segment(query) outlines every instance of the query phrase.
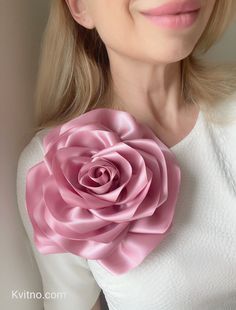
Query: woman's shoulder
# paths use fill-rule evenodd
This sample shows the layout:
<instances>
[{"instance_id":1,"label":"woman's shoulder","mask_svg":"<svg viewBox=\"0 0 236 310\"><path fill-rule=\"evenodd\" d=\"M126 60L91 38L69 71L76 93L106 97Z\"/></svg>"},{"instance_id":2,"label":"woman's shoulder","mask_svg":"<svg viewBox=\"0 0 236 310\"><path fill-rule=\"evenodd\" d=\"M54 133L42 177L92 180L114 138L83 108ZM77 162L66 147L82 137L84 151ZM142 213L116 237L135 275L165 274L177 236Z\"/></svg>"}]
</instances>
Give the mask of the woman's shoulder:
<instances>
[{"instance_id":1,"label":"woman's shoulder","mask_svg":"<svg viewBox=\"0 0 236 310\"><path fill-rule=\"evenodd\" d=\"M48 133L53 129L51 128L46 128L42 129L35 134L34 137L38 142L42 147L43 145L43 139L47 133Z\"/></svg>"},{"instance_id":2,"label":"woman's shoulder","mask_svg":"<svg viewBox=\"0 0 236 310\"><path fill-rule=\"evenodd\" d=\"M214 108L212 112L213 117L216 121L211 124L213 129L217 132L219 138L226 138L228 144L232 144L232 146L236 148L236 92L230 96L222 102L215 107Z\"/></svg>"},{"instance_id":3,"label":"woman's shoulder","mask_svg":"<svg viewBox=\"0 0 236 310\"><path fill-rule=\"evenodd\" d=\"M222 112L221 112L224 118L224 112L225 110L226 116L226 123L224 127L225 133L231 137L234 137L234 143L236 140L236 97L235 99L228 103L228 104Z\"/></svg>"},{"instance_id":4,"label":"woman's shoulder","mask_svg":"<svg viewBox=\"0 0 236 310\"><path fill-rule=\"evenodd\" d=\"M232 99L225 102L216 109L216 115L217 119L221 121L218 123L211 123L212 132L212 136L214 143L215 148L214 150L217 156L221 162L222 167L225 171L236 192L236 164L235 160L236 156L236 95Z\"/></svg>"},{"instance_id":5,"label":"woman's shoulder","mask_svg":"<svg viewBox=\"0 0 236 310\"><path fill-rule=\"evenodd\" d=\"M44 156L43 142L43 138L46 133L49 129L43 129L35 134L23 148L20 153L18 157L17 170L17 184L22 182L22 178L26 178L25 177L29 169L43 160Z\"/></svg>"},{"instance_id":6,"label":"woman's shoulder","mask_svg":"<svg viewBox=\"0 0 236 310\"><path fill-rule=\"evenodd\" d=\"M43 139L44 137L50 130L48 127L37 132L29 141L21 151L19 159L21 158L22 159L23 158L28 161L33 161L42 160L44 154L43 147Z\"/></svg>"},{"instance_id":7,"label":"woman's shoulder","mask_svg":"<svg viewBox=\"0 0 236 310\"><path fill-rule=\"evenodd\" d=\"M41 141L38 136L36 133L24 147L21 152L18 159L18 170L23 168L25 166L29 167L32 165L33 165L42 160L43 156L43 150Z\"/></svg>"}]
</instances>

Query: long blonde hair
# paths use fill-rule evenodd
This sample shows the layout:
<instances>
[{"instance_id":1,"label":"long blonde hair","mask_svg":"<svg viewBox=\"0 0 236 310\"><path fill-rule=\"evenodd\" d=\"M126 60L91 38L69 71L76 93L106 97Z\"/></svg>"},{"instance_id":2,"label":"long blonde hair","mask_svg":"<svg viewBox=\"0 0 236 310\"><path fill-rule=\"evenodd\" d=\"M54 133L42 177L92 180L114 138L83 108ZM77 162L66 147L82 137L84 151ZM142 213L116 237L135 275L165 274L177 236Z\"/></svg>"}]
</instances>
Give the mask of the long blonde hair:
<instances>
[{"instance_id":1,"label":"long blonde hair","mask_svg":"<svg viewBox=\"0 0 236 310\"><path fill-rule=\"evenodd\" d=\"M61 124L79 115L96 107L108 107L112 97L111 77L109 67L109 61L105 45L95 29L87 29L78 24L72 17L65 0L52 0L47 24L43 36L35 96L35 114L36 124L35 131ZM197 104L207 112L222 102L226 102L228 98L236 93L236 64L214 64L200 58L198 54L207 52L210 47L221 38L227 27L235 17L236 5L236 0L220 0L216 3L205 30L191 54L181 61L182 83L182 91L186 102Z\"/></svg>"}]
</instances>

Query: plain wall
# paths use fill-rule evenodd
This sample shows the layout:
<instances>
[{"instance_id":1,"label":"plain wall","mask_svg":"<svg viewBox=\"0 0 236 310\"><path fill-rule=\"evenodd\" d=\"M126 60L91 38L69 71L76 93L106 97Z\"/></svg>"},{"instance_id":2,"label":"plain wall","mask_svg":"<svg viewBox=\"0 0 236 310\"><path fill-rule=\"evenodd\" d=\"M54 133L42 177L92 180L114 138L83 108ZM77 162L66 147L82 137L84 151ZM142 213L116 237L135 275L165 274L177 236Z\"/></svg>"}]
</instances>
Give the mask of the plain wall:
<instances>
[{"instance_id":1,"label":"plain wall","mask_svg":"<svg viewBox=\"0 0 236 310\"><path fill-rule=\"evenodd\" d=\"M16 172L18 156L23 147L29 140L32 135L33 94L34 90L41 35L46 21L48 6L48 0L0 0L0 45L1 49L0 62L0 88L1 120L0 124L1 140L1 184L0 188L1 192L1 213L0 217L1 221L0 244L1 253L0 282L0 309L15 310L43 310L42 302L32 299L17 300L11 298L12 290L27 291L39 291L42 289L41 280L38 273L38 269L27 244L26 234L18 212L16 198Z\"/></svg>"},{"instance_id":2,"label":"plain wall","mask_svg":"<svg viewBox=\"0 0 236 310\"><path fill-rule=\"evenodd\" d=\"M42 301L28 300L11 300L11 290L28 291L42 291L41 279L36 264L28 247L26 235L17 209L16 196L16 172L18 156L23 148L32 136L33 122L32 118L33 108L33 95L38 64L39 51L42 34L47 18L49 0L6 0L0 0L0 38L1 42L0 73L0 90L1 118L0 122L1 142L1 182L0 186L1 194L1 228L0 239L1 245L0 309L16 310L43 310ZM220 42L207 54L205 58L222 61L236 61L236 24L233 24Z\"/></svg>"}]
</instances>

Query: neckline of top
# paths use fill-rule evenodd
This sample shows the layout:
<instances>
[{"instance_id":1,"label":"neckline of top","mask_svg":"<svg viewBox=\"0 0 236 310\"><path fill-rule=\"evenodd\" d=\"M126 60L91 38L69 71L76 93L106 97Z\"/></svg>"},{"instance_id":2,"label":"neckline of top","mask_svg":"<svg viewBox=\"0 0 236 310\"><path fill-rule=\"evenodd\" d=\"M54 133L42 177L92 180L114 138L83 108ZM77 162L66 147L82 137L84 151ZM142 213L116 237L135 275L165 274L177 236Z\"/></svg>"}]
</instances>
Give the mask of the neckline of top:
<instances>
[{"instance_id":1,"label":"neckline of top","mask_svg":"<svg viewBox=\"0 0 236 310\"><path fill-rule=\"evenodd\" d=\"M201 123L203 119L203 111L200 109L198 113L198 115L195 123L192 129L191 130L184 138L174 145L168 148L172 151L175 151L185 146L191 142L193 138L196 134L197 133Z\"/></svg>"},{"instance_id":2,"label":"neckline of top","mask_svg":"<svg viewBox=\"0 0 236 310\"><path fill-rule=\"evenodd\" d=\"M203 118L203 110L202 112L200 108L198 115L195 123L192 129L191 130L184 138L174 145L170 147L168 147L171 151L175 151L189 143L191 143L190 142L198 131L198 129ZM51 130L49 129L51 128L45 128L41 130L35 135L40 135L42 134L44 138L44 133Z\"/></svg>"}]
</instances>

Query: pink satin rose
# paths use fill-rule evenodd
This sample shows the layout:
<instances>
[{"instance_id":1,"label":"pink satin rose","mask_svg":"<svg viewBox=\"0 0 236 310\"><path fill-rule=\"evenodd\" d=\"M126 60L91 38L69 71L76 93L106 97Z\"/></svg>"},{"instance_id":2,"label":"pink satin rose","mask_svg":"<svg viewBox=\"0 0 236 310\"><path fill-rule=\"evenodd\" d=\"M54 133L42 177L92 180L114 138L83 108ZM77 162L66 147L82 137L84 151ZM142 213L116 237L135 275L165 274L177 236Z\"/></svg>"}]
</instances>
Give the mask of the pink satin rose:
<instances>
[{"instance_id":1,"label":"pink satin rose","mask_svg":"<svg viewBox=\"0 0 236 310\"><path fill-rule=\"evenodd\" d=\"M97 108L81 115L63 124L53 128L45 135L43 140L44 160L29 169L26 182L26 203L28 212L34 231L34 241L37 248L42 254L60 253L69 252L88 259L96 260L105 268L113 274L122 274L139 265L150 252L154 250L167 234L172 222L180 186L181 175L179 167L174 155L167 146L160 141L148 126L138 123L136 119L127 112L104 108Z\"/></svg>"}]
</instances>

